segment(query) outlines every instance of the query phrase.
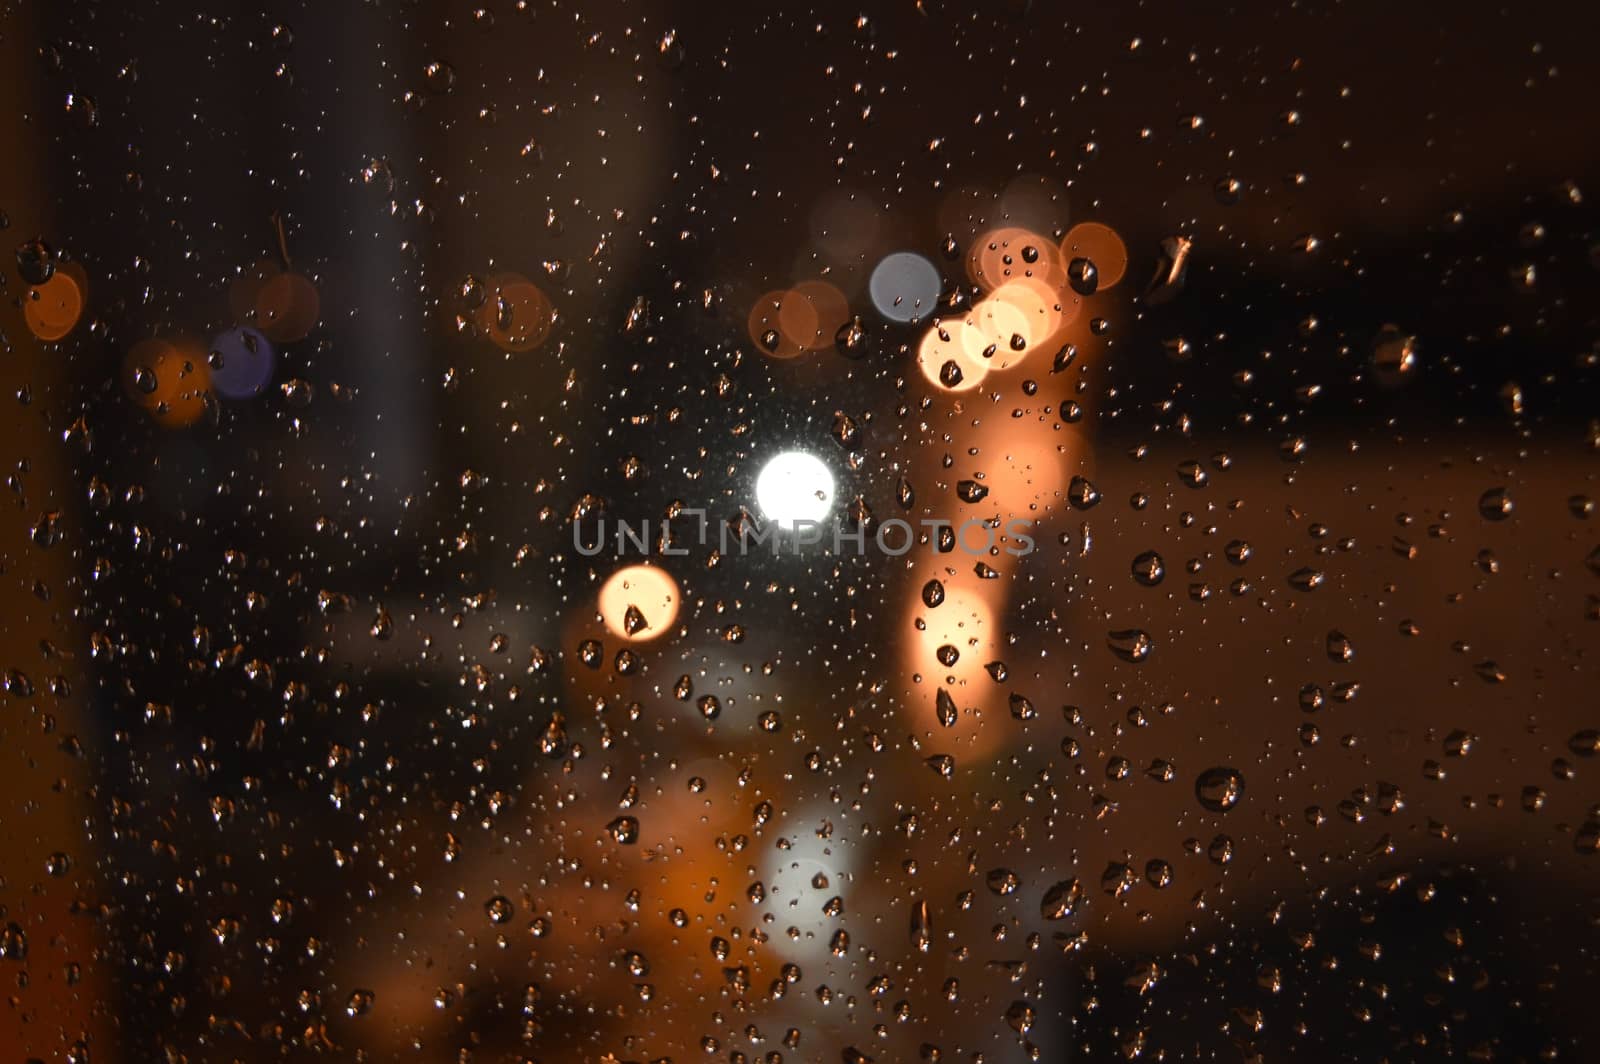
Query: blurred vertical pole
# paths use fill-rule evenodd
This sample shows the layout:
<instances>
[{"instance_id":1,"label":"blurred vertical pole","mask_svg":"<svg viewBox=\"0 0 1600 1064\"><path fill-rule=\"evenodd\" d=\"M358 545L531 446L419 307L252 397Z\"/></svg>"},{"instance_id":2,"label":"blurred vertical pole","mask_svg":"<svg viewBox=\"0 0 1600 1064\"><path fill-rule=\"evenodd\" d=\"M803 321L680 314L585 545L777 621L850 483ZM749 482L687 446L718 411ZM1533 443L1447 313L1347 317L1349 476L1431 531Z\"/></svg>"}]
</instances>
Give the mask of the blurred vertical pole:
<instances>
[{"instance_id":1,"label":"blurred vertical pole","mask_svg":"<svg viewBox=\"0 0 1600 1064\"><path fill-rule=\"evenodd\" d=\"M77 504L61 436L68 421L68 364L55 346L32 336L20 310L28 292L13 264L16 244L50 232L53 210L45 172L47 124L38 119L49 105L26 74L40 63L33 19L37 8L11 7L0 27L0 62L7 104L0 108L0 210L6 213L4 278L0 282L0 374L8 410L0 420L0 448L11 490L0 548L0 663L6 679L0 697L0 882L0 974L7 1006L0 1010L0 1052L6 1060L115 1061L107 1002L113 992L107 968L99 963L98 857L91 846L89 764L78 745L83 726L87 641L76 620L85 560L74 532ZM33 532L51 514L59 537Z\"/></svg>"}]
</instances>

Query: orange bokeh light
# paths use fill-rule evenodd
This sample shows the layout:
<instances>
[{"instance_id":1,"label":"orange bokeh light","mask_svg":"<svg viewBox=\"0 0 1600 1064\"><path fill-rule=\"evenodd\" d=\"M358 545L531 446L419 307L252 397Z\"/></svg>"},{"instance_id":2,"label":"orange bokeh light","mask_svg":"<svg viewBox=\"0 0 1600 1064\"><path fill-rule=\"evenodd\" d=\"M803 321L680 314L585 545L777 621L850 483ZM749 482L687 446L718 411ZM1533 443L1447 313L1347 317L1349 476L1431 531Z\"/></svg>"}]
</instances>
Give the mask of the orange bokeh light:
<instances>
[{"instance_id":1,"label":"orange bokeh light","mask_svg":"<svg viewBox=\"0 0 1600 1064\"><path fill-rule=\"evenodd\" d=\"M680 595L677 584L669 574L655 566L639 564L616 571L602 586L598 596L598 611L611 635L634 642L650 641L668 633L677 617Z\"/></svg>"},{"instance_id":2,"label":"orange bokeh light","mask_svg":"<svg viewBox=\"0 0 1600 1064\"><path fill-rule=\"evenodd\" d=\"M497 346L508 352L519 353L535 349L545 342L554 324L554 308L542 291L528 279L518 274L506 273L492 276L487 281L487 296L475 315L477 323Z\"/></svg>"},{"instance_id":3,"label":"orange bokeh light","mask_svg":"<svg viewBox=\"0 0 1600 1064\"><path fill-rule=\"evenodd\" d=\"M302 274L284 271L265 279L255 293L253 317L257 328L274 343L287 343L303 339L315 326L320 316L320 299L315 285Z\"/></svg>"},{"instance_id":4,"label":"orange bokeh light","mask_svg":"<svg viewBox=\"0 0 1600 1064\"><path fill-rule=\"evenodd\" d=\"M205 408L210 389L209 372L203 349L196 343L186 340L174 342L148 338L130 349L124 361L123 372L124 385L130 397L162 424L170 428L186 426L198 420Z\"/></svg>"},{"instance_id":5,"label":"orange bokeh light","mask_svg":"<svg viewBox=\"0 0 1600 1064\"><path fill-rule=\"evenodd\" d=\"M994 291L985 302L1003 304L1018 312L1011 320L1017 329L1013 335L1021 336L1026 345L1021 354L1028 355L1048 345L1058 337L1063 329L1076 318L1081 308L1081 299L1071 290L1036 277L1024 277L1007 282Z\"/></svg>"},{"instance_id":6,"label":"orange bokeh light","mask_svg":"<svg viewBox=\"0 0 1600 1064\"><path fill-rule=\"evenodd\" d=\"M931 737L933 752L982 753L1004 742L1005 728L983 726L983 718L1005 713L995 702L1004 703L1005 693L989 676L985 666L1002 659L1004 638L999 621L1004 611L1004 593L996 588L960 585L967 578L929 567L905 588L906 614L922 622L909 624L901 655L906 686L905 725ZM939 578L945 589L944 601L935 608L927 608L921 596L927 579ZM938 691L948 694L959 712L954 723L946 727L938 717ZM942 664L938 655L952 651L959 655L952 665Z\"/></svg>"},{"instance_id":7,"label":"orange bokeh light","mask_svg":"<svg viewBox=\"0 0 1600 1064\"><path fill-rule=\"evenodd\" d=\"M1116 285L1125 275L1128 263L1127 249L1119 235L1108 226L1094 222L1084 222L1072 227L1063 239L1060 246L1060 256L1068 265L1075 258L1086 258L1094 265L1098 274L1098 290L1108 289Z\"/></svg>"},{"instance_id":8,"label":"orange bokeh light","mask_svg":"<svg viewBox=\"0 0 1600 1064\"><path fill-rule=\"evenodd\" d=\"M795 285L781 302L779 313L780 327L797 343L809 350L823 350L834 344L837 331L850 320L850 309L847 299L836 287L822 280L809 280ZM807 317L803 310L798 309L801 304L810 309L810 318L815 320L810 334L806 335L797 329L790 333L791 304L796 306L795 314L803 324Z\"/></svg>"},{"instance_id":9,"label":"orange bokeh light","mask_svg":"<svg viewBox=\"0 0 1600 1064\"><path fill-rule=\"evenodd\" d=\"M1053 287L1058 287L1066 282L1065 266L1060 250L1052 239L1027 229L1018 227L1006 227L988 231L980 236L967 252L966 267L970 281L990 292L1011 281L1027 278L1040 280Z\"/></svg>"},{"instance_id":10,"label":"orange bokeh light","mask_svg":"<svg viewBox=\"0 0 1600 1064\"><path fill-rule=\"evenodd\" d=\"M49 279L42 285L30 287L24 296L23 309L25 322L30 331L41 341L52 342L62 339L76 326L83 312L87 291L87 283L82 271L71 262L59 266Z\"/></svg>"},{"instance_id":11,"label":"orange bokeh light","mask_svg":"<svg viewBox=\"0 0 1600 1064\"><path fill-rule=\"evenodd\" d=\"M783 327L784 302L790 297L788 291L779 289L764 293L752 306L747 319L747 327L750 338L761 352L771 357L784 360L794 358L805 352L805 348ZM811 329L815 329L815 312L807 300L790 309L791 326L804 329L809 319Z\"/></svg>"},{"instance_id":12,"label":"orange bokeh light","mask_svg":"<svg viewBox=\"0 0 1600 1064\"><path fill-rule=\"evenodd\" d=\"M753 304L747 319L747 328L751 339L764 354L782 360L791 359L805 353L823 350L833 345L837 331L850 319L849 302L835 286L820 280L803 281L790 289L779 289L766 292Z\"/></svg>"},{"instance_id":13,"label":"orange bokeh light","mask_svg":"<svg viewBox=\"0 0 1600 1064\"><path fill-rule=\"evenodd\" d=\"M983 357L985 343L979 330L965 319L943 319L928 328L919 345L917 356L918 365L927 381L946 391L963 392L976 388L990 371L989 360ZM954 365L958 377L952 377L946 367Z\"/></svg>"}]
</instances>

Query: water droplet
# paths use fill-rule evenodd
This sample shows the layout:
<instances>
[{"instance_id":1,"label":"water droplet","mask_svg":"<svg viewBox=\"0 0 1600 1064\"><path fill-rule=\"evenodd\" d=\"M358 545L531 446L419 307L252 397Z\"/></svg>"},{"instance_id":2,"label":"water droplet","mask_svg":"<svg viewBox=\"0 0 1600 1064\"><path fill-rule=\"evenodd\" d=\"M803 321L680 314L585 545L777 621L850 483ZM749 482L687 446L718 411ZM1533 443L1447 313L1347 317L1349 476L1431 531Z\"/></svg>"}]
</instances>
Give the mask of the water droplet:
<instances>
[{"instance_id":1,"label":"water droplet","mask_svg":"<svg viewBox=\"0 0 1600 1064\"><path fill-rule=\"evenodd\" d=\"M617 843L625 845L635 844L639 839L640 826L637 818L625 815L613 819L607 826L607 831Z\"/></svg>"},{"instance_id":2,"label":"water droplet","mask_svg":"<svg viewBox=\"0 0 1600 1064\"><path fill-rule=\"evenodd\" d=\"M372 637L385 642L392 637L394 627L392 617L387 609L380 607L376 612L371 623L369 631Z\"/></svg>"},{"instance_id":3,"label":"water droplet","mask_svg":"<svg viewBox=\"0 0 1600 1064\"><path fill-rule=\"evenodd\" d=\"M1153 639L1142 629L1125 629L1110 632L1108 638L1108 646L1117 657L1129 663L1140 664L1148 658L1154 647Z\"/></svg>"},{"instance_id":4,"label":"water droplet","mask_svg":"<svg viewBox=\"0 0 1600 1064\"><path fill-rule=\"evenodd\" d=\"M1325 576L1322 571L1309 567L1302 567L1289 575L1288 579L1291 586L1302 591L1310 591L1321 587L1325 581Z\"/></svg>"},{"instance_id":5,"label":"water droplet","mask_svg":"<svg viewBox=\"0 0 1600 1064\"><path fill-rule=\"evenodd\" d=\"M16 250L16 259L18 271L24 281L29 285L42 286L52 278L56 269L54 256L49 246L40 238L35 237L20 244Z\"/></svg>"},{"instance_id":6,"label":"water droplet","mask_svg":"<svg viewBox=\"0 0 1600 1064\"><path fill-rule=\"evenodd\" d=\"M857 316L839 327L834 336L835 349L843 357L853 360L863 359L868 354L867 333L861 318Z\"/></svg>"},{"instance_id":7,"label":"water droplet","mask_svg":"<svg viewBox=\"0 0 1600 1064\"><path fill-rule=\"evenodd\" d=\"M1193 489L1199 489L1205 487L1209 482L1209 475L1198 461L1188 460L1179 464L1176 470L1181 483Z\"/></svg>"},{"instance_id":8,"label":"water droplet","mask_svg":"<svg viewBox=\"0 0 1600 1064\"><path fill-rule=\"evenodd\" d=\"M1197 777L1195 784L1196 797L1204 808L1213 812L1224 813L1235 807L1243 797L1246 784L1241 773L1234 768L1218 766L1206 770Z\"/></svg>"},{"instance_id":9,"label":"water droplet","mask_svg":"<svg viewBox=\"0 0 1600 1064\"><path fill-rule=\"evenodd\" d=\"M929 952L933 934L933 924L930 909L926 900L920 899L913 903L910 920L910 940L913 947L919 952Z\"/></svg>"},{"instance_id":10,"label":"water droplet","mask_svg":"<svg viewBox=\"0 0 1600 1064\"><path fill-rule=\"evenodd\" d=\"M1505 487L1496 487L1486 491L1480 496L1478 506L1479 513L1487 520L1499 522L1510 517L1514 509L1514 503Z\"/></svg>"},{"instance_id":11,"label":"water droplet","mask_svg":"<svg viewBox=\"0 0 1600 1064\"><path fill-rule=\"evenodd\" d=\"M1075 475L1070 481L1067 493L1069 502L1076 508L1080 510L1086 510L1094 507L1101 499L1101 493L1089 480L1081 476Z\"/></svg>"},{"instance_id":12,"label":"water droplet","mask_svg":"<svg viewBox=\"0 0 1600 1064\"><path fill-rule=\"evenodd\" d=\"M1154 551L1145 551L1134 558L1132 565L1132 574L1136 582L1146 587L1154 587L1161 583L1165 574L1164 562L1160 554Z\"/></svg>"},{"instance_id":13,"label":"water droplet","mask_svg":"<svg viewBox=\"0 0 1600 1064\"><path fill-rule=\"evenodd\" d=\"M1061 920L1072 916L1083 904L1083 890L1079 880L1074 878L1058 882L1048 889L1041 900L1040 907L1041 916L1048 920Z\"/></svg>"},{"instance_id":14,"label":"water droplet","mask_svg":"<svg viewBox=\"0 0 1600 1064\"><path fill-rule=\"evenodd\" d=\"M1068 281L1073 291L1083 296L1095 295L1099 284L1099 271L1090 259L1081 256L1071 259L1068 268Z\"/></svg>"},{"instance_id":15,"label":"water droplet","mask_svg":"<svg viewBox=\"0 0 1600 1064\"><path fill-rule=\"evenodd\" d=\"M863 431L861 424L857 419L842 411L835 411L833 418L832 435L838 444L848 450L857 448L861 442Z\"/></svg>"},{"instance_id":16,"label":"water droplet","mask_svg":"<svg viewBox=\"0 0 1600 1064\"><path fill-rule=\"evenodd\" d=\"M444 95L453 91L456 79L455 71L450 64L436 61L428 63L424 68L424 76L428 90L437 95Z\"/></svg>"},{"instance_id":17,"label":"water droplet","mask_svg":"<svg viewBox=\"0 0 1600 1064\"><path fill-rule=\"evenodd\" d=\"M1038 713L1031 701L1023 695L1013 692L1009 697L1008 702L1010 712L1014 719L1026 721L1036 719Z\"/></svg>"},{"instance_id":18,"label":"water droplet","mask_svg":"<svg viewBox=\"0 0 1600 1064\"><path fill-rule=\"evenodd\" d=\"M346 1013L349 1017L354 1018L366 1015L372 1010L376 1000L376 993L367 989L354 989L348 997L345 1006Z\"/></svg>"}]
</instances>

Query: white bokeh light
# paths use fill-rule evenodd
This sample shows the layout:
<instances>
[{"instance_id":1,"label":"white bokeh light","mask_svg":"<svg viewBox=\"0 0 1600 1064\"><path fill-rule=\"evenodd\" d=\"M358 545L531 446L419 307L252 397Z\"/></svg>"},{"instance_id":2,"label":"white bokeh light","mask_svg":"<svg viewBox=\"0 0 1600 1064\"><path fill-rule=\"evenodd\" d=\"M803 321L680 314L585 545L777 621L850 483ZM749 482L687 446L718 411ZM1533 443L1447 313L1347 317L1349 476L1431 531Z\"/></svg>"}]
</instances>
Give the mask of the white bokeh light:
<instances>
[{"instance_id":1,"label":"white bokeh light","mask_svg":"<svg viewBox=\"0 0 1600 1064\"><path fill-rule=\"evenodd\" d=\"M799 451L779 453L766 463L757 477L756 488L757 503L765 519L792 531L799 522L819 523L831 512L834 496L834 480L828 466L815 456Z\"/></svg>"},{"instance_id":2,"label":"white bokeh light","mask_svg":"<svg viewBox=\"0 0 1600 1064\"><path fill-rule=\"evenodd\" d=\"M891 321L908 322L922 319L932 314L940 294L941 282L938 270L926 258L913 252L895 252L881 260L869 278L869 295L878 312Z\"/></svg>"}]
</instances>

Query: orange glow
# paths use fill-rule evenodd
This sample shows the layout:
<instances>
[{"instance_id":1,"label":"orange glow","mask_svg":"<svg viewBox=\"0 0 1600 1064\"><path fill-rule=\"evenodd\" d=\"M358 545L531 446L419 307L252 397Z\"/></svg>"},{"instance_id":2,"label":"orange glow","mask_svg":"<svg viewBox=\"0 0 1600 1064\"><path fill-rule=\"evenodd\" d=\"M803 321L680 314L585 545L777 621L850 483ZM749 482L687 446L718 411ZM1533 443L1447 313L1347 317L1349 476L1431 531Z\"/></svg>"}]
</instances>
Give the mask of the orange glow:
<instances>
[{"instance_id":1,"label":"orange glow","mask_svg":"<svg viewBox=\"0 0 1600 1064\"><path fill-rule=\"evenodd\" d=\"M1069 293L1065 296L1039 277L1023 277L1000 286L994 293L978 302L964 319L940 319L922 336L916 360L925 378L945 391L960 392L974 389L990 372L1001 372L1018 366L1034 352L1045 349L1077 315L1082 304ZM952 362L960 377L953 384L946 368Z\"/></svg>"},{"instance_id":2,"label":"orange glow","mask_svg":"<svg viewBox=\"0 0 1600 1064\"><path fill-rule=\"evenodd\" d=\"M1000 594L986 595L974 589L949 586L956 578L945 575L946 595L944 602L934 610L927 609L918 597L911 614L923 618L925 626L920 630L915 628L907 663L913 672L920 674L925 682L950 680L954 690L988 680L983 666L998 656L1000 644L994 609ZM953 665L948 666L938 661L939 650L952 646L960 655ZM920 585L911 589L919 597L921 589Z\"/></svg>"},{"instance_id":3,"label":"orange glow","mask_svg":"<svg viewBox=\"0 0 1600 1064\"><path fill-rule=\"evenodd\" d=\"M1003 658L1003 637L998 620L1005 610L1002 591L958 586L957 581L971 578L963 575L953 576L943 568L927 567L906 588L906 615L921 620L922 627L911 621L901 654L906 686L905 725L930 738L929 753L951 753L959 756L984 753L1004 743L1007 729L996 726L1005 712L1006 690L991 679L984 666ZM936 608L928 609L921 597L923 585L931 578L939 578L946 588L944 601ZM958 710L956 722L947 728L938 719L938 691L948 693ZM960 655L952 666L943 664L938 657L942 649ZM983 728L984 717L990 718L991 727Z\"/></svg>"},{"instance_id":4,"label":"orange glow","mask_svg":"<svg viewBox=\"0 0 1600 1064\"><path fill-rule=\"evenodd\" d=\"M993 681L984 666L1007 658L1004 629L1011 579L983 580L974 572L972 555L955 552L916 566L903 590L903 612L911 619L897 650L902 664L905 725L928 737L928 753L949 753L959 758L986 755L1003 746L1015 725L1009 718L1009 687ZM1051 419L1016 419L993 413L967 422L967 446L948 469L936 453L919 455L907 475L917 487L921 512L948 522L959 535L967 521L999 519L990 542L999 550L980 559L1007 577L1023 562L1007 550L1022 547L1007 526L1014 518L1033 522L1029 533L1038 543L1067 509L1064 495L1070 469L1075 468L1085 448L1081 434L1063 430ZM956 481L973 477L989 491L981 501L968 503L957 497ZM937 692L943 689L959 711L956 723L947 728L939 721ZM945 600L932 608L922 598L928 580L939 579ZM968 549L980 550L987 536L973 526L962 540ZM937 656L941 647L953 647L960 656L952 666L943 665Z\"/></svg>"},{"instance_id":5,"label":"orange glow","mask_svg":"<svg viewBox=\"0 0 1600 1064\"><path fill-rule=\"evenodd\" d=\"M1110 289L1125 276L1128 263L1128 254L1122 239L1110 227L1094 222L1085 222L1074 226L1062 240L1060 251L1063 260L1069 264L1073 258L1087 258L1095 267L1098 274L1098 290Z\"/></svg>"},{"instance_id":6,"label":"orange glow","mask_svg":"<svg viewBox=\"0 0 1600 1064\"><path fill-rule=\"evenodd\" d=\"M611 635L635 642L650 641L668 633L677 617L680 592L672 577L657 567L642 564L628 567L613 574L601 588L598 598L598 610Z\"/></svg>"},{"instance_id":7,"label":"orange glow","mask_svg":"<svg viewBox=\"0 0 1600 1064\"><path fill-rule=\"evenodd\" d=\"M315 286L308 278L294 272L280 272L263 281L255 294L254 319L256 327L274 343L286 343L304 339L320 318L320 299Z\"/></svg>"},{"instance_id":8,"label":"orange glow","mask_svg":"<svg viewBox=\"0 0 1600 1064\"><path fill-rule=\"evenodd\" d=\"M1081 308L1081 300L1073 292L1036 277L1024 277L1005 283L983 302L1004 304L1018 313L1009 319L1016 325L1015 335L1020 335L1027 345L1021 355L1027 356L1056 340L1065 326L1075 320Z\"/></svg>"},{"instance_id":9,"label":"orange glow","mask_svg":"<svg viewBox=\"0 0 1600 1064\"><path fill-rule=\"evenodd\" d=\"M157 339L147 339L135 345L126 356L123 369L124 384L130 397L166 427L175 428L191 424L203 414L209 392L209 372L203 351L199 345L189 341L170 342Z\"/></svg>"},{"instance_id":10,"label":"orange glow","mask_svg":"<svg viewBox=\"0 0 1600 1064\"><path fill-rule=\"evenodd\" d=\"M775 358L795 358L811 350L822 350L834 342L834 335L850 316L850 306L835 287L825 282L804 282L787 290L779 288L763 295L750 309L749 325L750 337L762 354Z\"/></svg>"},{"instance_id":11,"label":"orange glow","mask_svg":"<svg viewBox=\"0 0 1600 1064\"><path fill-rule=\"evenodd\" d=\"M779 309L779 328L800 346L815 351L827 349L833 344L838 330L850 320L849 304L844 295L833 285L821 280L799 282L784 298ZM791 316L798 318L802 327L808 317L804 307L809 309L809 318L814 321L808 334L791 322Z\"/></svg>"},{"instance_id":12,"label":"orange glow","mask_svg":"<svg viewBox=\"0 0 1600 1064\"><path fill-rule=\"evenodd\" d=\"M814 305L804 296L792 290L783 294L779 302L777 319L778 329L786 342L803 350L814 350L817 346L816 340L821 331L819 319Z\"/></svg>"},{"instance_id":13,"label":"orange glow","mask_svg":"<svg viewBox=\"0 0 1600 1064\"><path fill-rule=\"evenodd\" d=\"M832 346L837 332L850 318L848 301L836 287L822 280L809 280L786 290L773 290L762 295L752 306L747 322L750 338L762 352L777 359L791 359L805 353L823 350Z\"/></svg>"},{"instance_id":14,"label":"orange glow","mask_svg":"<svg viewBox=\"0 0 1600 1064\"><path fill-rule=\"evenodd\" d=\"M986 299L979 302L973 309L967 320L972 327L962 333L962 342L970 355L984 359L991 370L1003 370L1019 360L1027 348L1015 346L1026 343L1031 324L1022 310L1006 300Z\"/></svg>"},{"instance_id":15,"label":"orange glow","mask_svg":"<svg viewBox=\"0 0 1600 1064\"><path fill-rule=\"evenodd\" d=\"M554 308L542 291L520 274L507 273L491 276L487 283L488 295L475 314L477 323L497 346L509 352L518 353L532 350L544 344L554 324Z\"/></svg>"},{"instance_id":16,"label":"orange glow","mask_svg":"<svg viewBox=\"0 0 1600 1064\"><path fill-rule=\"evenodd\" d=\"M1016 227L1006 227L985 232L966 253L966 270L971 282L991 292L1010 281L1025 278L1039 279L1054 287L1066 282L1065 263L1060 259L1061 252L1052 239L1027 229Z\"/></svg>"},{"instance_id":17,"label":"orange glow","mask_svg":"<svg viewBox=\"0 0 1600 1064\"><path fill-rule=\"evenodd\" d=\"M982 472L989 492L981 503L964 505L969 515L998 515L1002 522L1017 518L1040 522L1052 513L1066 510L1065 495L1068 464L1076 465L1084 449L1081 434L1071 429L1064 431L1044 420L1029 421L988 417L976 427L972 441L955 472ZM996 569L1004 569L1011 556L1003 553L989 561Z\"/></svg>"},{"instance_id":18,"label":"orange glow","mask_svg":"<svg viewBox=\"0 0 1600 1064\"><path fill-rule=\"evenodd\" d=\"M23 312L27 328L40 340L50 342L62 339L77 325L84 307L88 287L82 271L73 263L61 264L44 285L29 288L24 298Z\"/></svg>"},{"instance_id":19,"label":"orange glow","mask_svg":"<svg viewBox=\"0 0 1600 1064\"><path fill-rule=\"evenodd\" d=\"M780 326L780 317L783 301L787 293L783 290L774 290L763 294L753 304L747 318L747 330L751 339L762 353L774 358L785 359L796 357L802 350L798 344L786 336Z\"/></svg>"},{"instance_id":20,"label":"orange glow","mask_svg":"<svg viewBox=\"0 0 1600 1064\"><path fill-rule=\"evenodd\" d=\"M919 367L927 381L948 392L965 392L977 387L988 374L991 364L981 355L986 345L976 327L965 320L947 319L936 322L926 331L919 345L917 359ZM947 376L946 366L952 364L958 372L958 379Z\"/></svg>"}]
</instances>

